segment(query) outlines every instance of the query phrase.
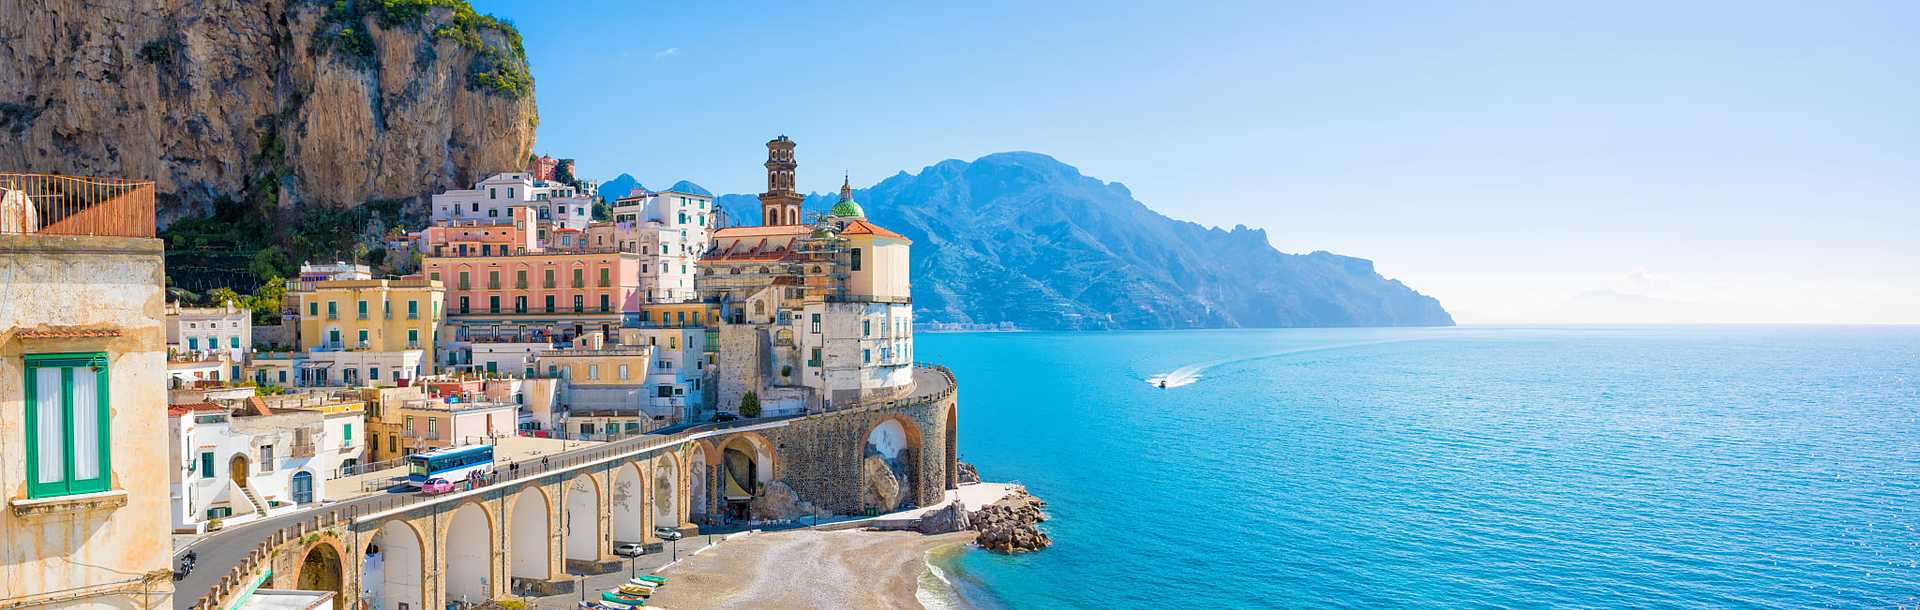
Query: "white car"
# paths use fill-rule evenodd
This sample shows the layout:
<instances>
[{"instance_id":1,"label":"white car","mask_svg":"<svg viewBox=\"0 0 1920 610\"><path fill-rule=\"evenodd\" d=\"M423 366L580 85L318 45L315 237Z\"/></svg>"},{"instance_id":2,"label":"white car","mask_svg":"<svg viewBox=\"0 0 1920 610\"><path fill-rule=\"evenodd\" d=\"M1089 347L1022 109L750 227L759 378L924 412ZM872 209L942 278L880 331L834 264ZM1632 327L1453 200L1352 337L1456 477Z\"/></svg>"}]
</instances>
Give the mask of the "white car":
<instances>
[{"instance_id":1,"label":"white car","mask_svg":"<svg viewBox=\"0 0 1920 610\"><path fill-rule=\"evenodd\" d=\"M662 540L671 541L679 540L683 537L682 533L672 528L664 527L656 527L655 532L656 536Z\"/></svg>"},{"instance_id":2,"label":"white car","mask_svg":"<svg viewBox=\"0 0 1920 610\"><path fill-rule=\"evenodd\" d=\"M628 543L615 546L612 552L617 555L629 557L636 557L644 554L645 550L642 545L633 543Z\"/></svg>"}]
</instances>

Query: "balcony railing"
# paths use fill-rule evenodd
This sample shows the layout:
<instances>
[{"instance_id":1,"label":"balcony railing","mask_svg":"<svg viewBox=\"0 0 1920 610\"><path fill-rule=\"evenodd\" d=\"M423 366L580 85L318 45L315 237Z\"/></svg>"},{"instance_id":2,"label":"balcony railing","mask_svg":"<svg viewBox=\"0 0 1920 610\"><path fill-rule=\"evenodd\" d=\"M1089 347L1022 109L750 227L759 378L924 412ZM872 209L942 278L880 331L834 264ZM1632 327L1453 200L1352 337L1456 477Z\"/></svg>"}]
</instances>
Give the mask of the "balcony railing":
<instances>
[{"instance_id":1,"label":"balcony railing","mask_svg":"<svg viewBox=\"0 0 1920 610\"><path fill-rule=\"evenodd\" d=\"M0 234L89 235L151 238L155 236L154 182L146 181L36 174L0 173Z\"/></svg>"}]
</instances>

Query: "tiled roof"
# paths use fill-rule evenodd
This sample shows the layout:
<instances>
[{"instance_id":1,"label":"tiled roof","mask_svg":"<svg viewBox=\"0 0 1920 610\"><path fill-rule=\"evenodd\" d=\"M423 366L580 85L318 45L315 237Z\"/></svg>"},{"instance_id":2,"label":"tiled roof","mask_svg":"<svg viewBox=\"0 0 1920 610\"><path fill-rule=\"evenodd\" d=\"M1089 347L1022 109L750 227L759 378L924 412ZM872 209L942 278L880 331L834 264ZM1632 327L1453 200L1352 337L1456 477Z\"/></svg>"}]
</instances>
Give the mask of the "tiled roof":
<instances>
[{"instance_id":1,"label":"tiled roof","mask_svg":"<svg viewBox=\"0 0 1920 610\"><path fill-rule=\"evenodd\" d=\"M853 220L848 222L841 232L842 235L858 235L869 234L884 237L899 239L911 243L908 239L897 233L874 224L865 220Z\"/></svg>"},{"instance_id":2,"label":"tiled roof","mask_svg":"<svg viewBox=\"0 0 1920 610\"><path fill-rule=\"evenodd\" d=\"M774 226L734 227L719 229L712 234L715 239L730 238L738 238L762 236L797 235L811 233L812 227L808 225L778 225Z\"/></svg>"},{"instance_id":3,"label":"tiled roof","mask_svg":"<svg viewBox=\"0 0 1920 610\"><path fill-rule=\"evenodd\" d=\"M169 405L167 412L168 417L178 417L190 412L225 412L227 408L217 403L209 402L199 402L197 403L192 403Z\"/></svg>"},{"instance_id":4,"label":"tiled roof","mask_svg":"<svg viewBox=\"0 0 1920 610\"><path fill-rule=\"evenodd\" d=\"M41 329L25 330L19 331L15 336L25 339L78 338L104 338L121 336L121 331L115 328L101 329L56 326Z\"/></svg>"}]
</instances>

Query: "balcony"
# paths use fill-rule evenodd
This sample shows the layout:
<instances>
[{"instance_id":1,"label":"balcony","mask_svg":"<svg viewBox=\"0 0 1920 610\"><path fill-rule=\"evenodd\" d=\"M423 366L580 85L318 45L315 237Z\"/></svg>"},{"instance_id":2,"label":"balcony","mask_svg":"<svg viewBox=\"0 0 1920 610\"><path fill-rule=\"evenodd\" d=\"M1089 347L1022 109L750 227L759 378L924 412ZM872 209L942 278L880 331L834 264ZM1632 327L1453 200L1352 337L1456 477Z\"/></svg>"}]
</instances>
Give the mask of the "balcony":
<instances>
[{"instance_id":1,"label":"balcony","mask_svg":"<svg viewBox=\"0 0 1920 610\"><path fill-rule=\"evenodd\" d=\"M21 234L130 237L151 238L155 236L154 182L146 181L36 174L0 173L0 234Z\"/></svg>"},{"instance_id":2,"label":"balcony","mask_svg":"<svg viewBox=\"0 0 1920 610\"><path fill-rule=\"evenodd\" d=\"M289 457L296 458L310 458L316 456L315 444L309 441L307 442L297 442L292 444Z\"/></svg>"}]
</instances>

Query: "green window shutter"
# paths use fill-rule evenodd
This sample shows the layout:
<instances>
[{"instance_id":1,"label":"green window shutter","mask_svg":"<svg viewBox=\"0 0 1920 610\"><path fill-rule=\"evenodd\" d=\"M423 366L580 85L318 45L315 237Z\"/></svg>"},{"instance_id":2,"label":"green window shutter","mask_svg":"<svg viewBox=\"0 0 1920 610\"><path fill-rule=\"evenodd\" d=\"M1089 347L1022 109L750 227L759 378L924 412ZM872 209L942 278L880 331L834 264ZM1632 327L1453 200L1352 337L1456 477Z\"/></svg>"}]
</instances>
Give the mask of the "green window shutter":
<instances>
[{"instance_id":1,"label":"green window shutter","mask_svg":"<svg viewBox=\"0 0 1920 610\"><path fill-rule=\"evenodd\" d=\"M344 438L347 444L351 443L353 436L353 428L351 423L343 424Z\"/></svg>"},{"instance_id":2,"label":"green window shutter","mask_svg":"<svg viewBox=\"0 0 1920 610\"><path fill-rule=\"evenodd\" d=\"M26 444L29 497L37 498L107 491L111 479L108 369L105 353L34 354L25 356Z\"/></svg>"},{"instance_id":3,"label":"green window shutter","mask_svg":"<svg viewBox=\"0 0 1920 610\"><path fill-rule=\"evenodd\" d=\"M215 477L214 464L214 456L213 452L202 452L200 455L200 462L201 478L208 479Z\"/></svg>"}]
</instances>

